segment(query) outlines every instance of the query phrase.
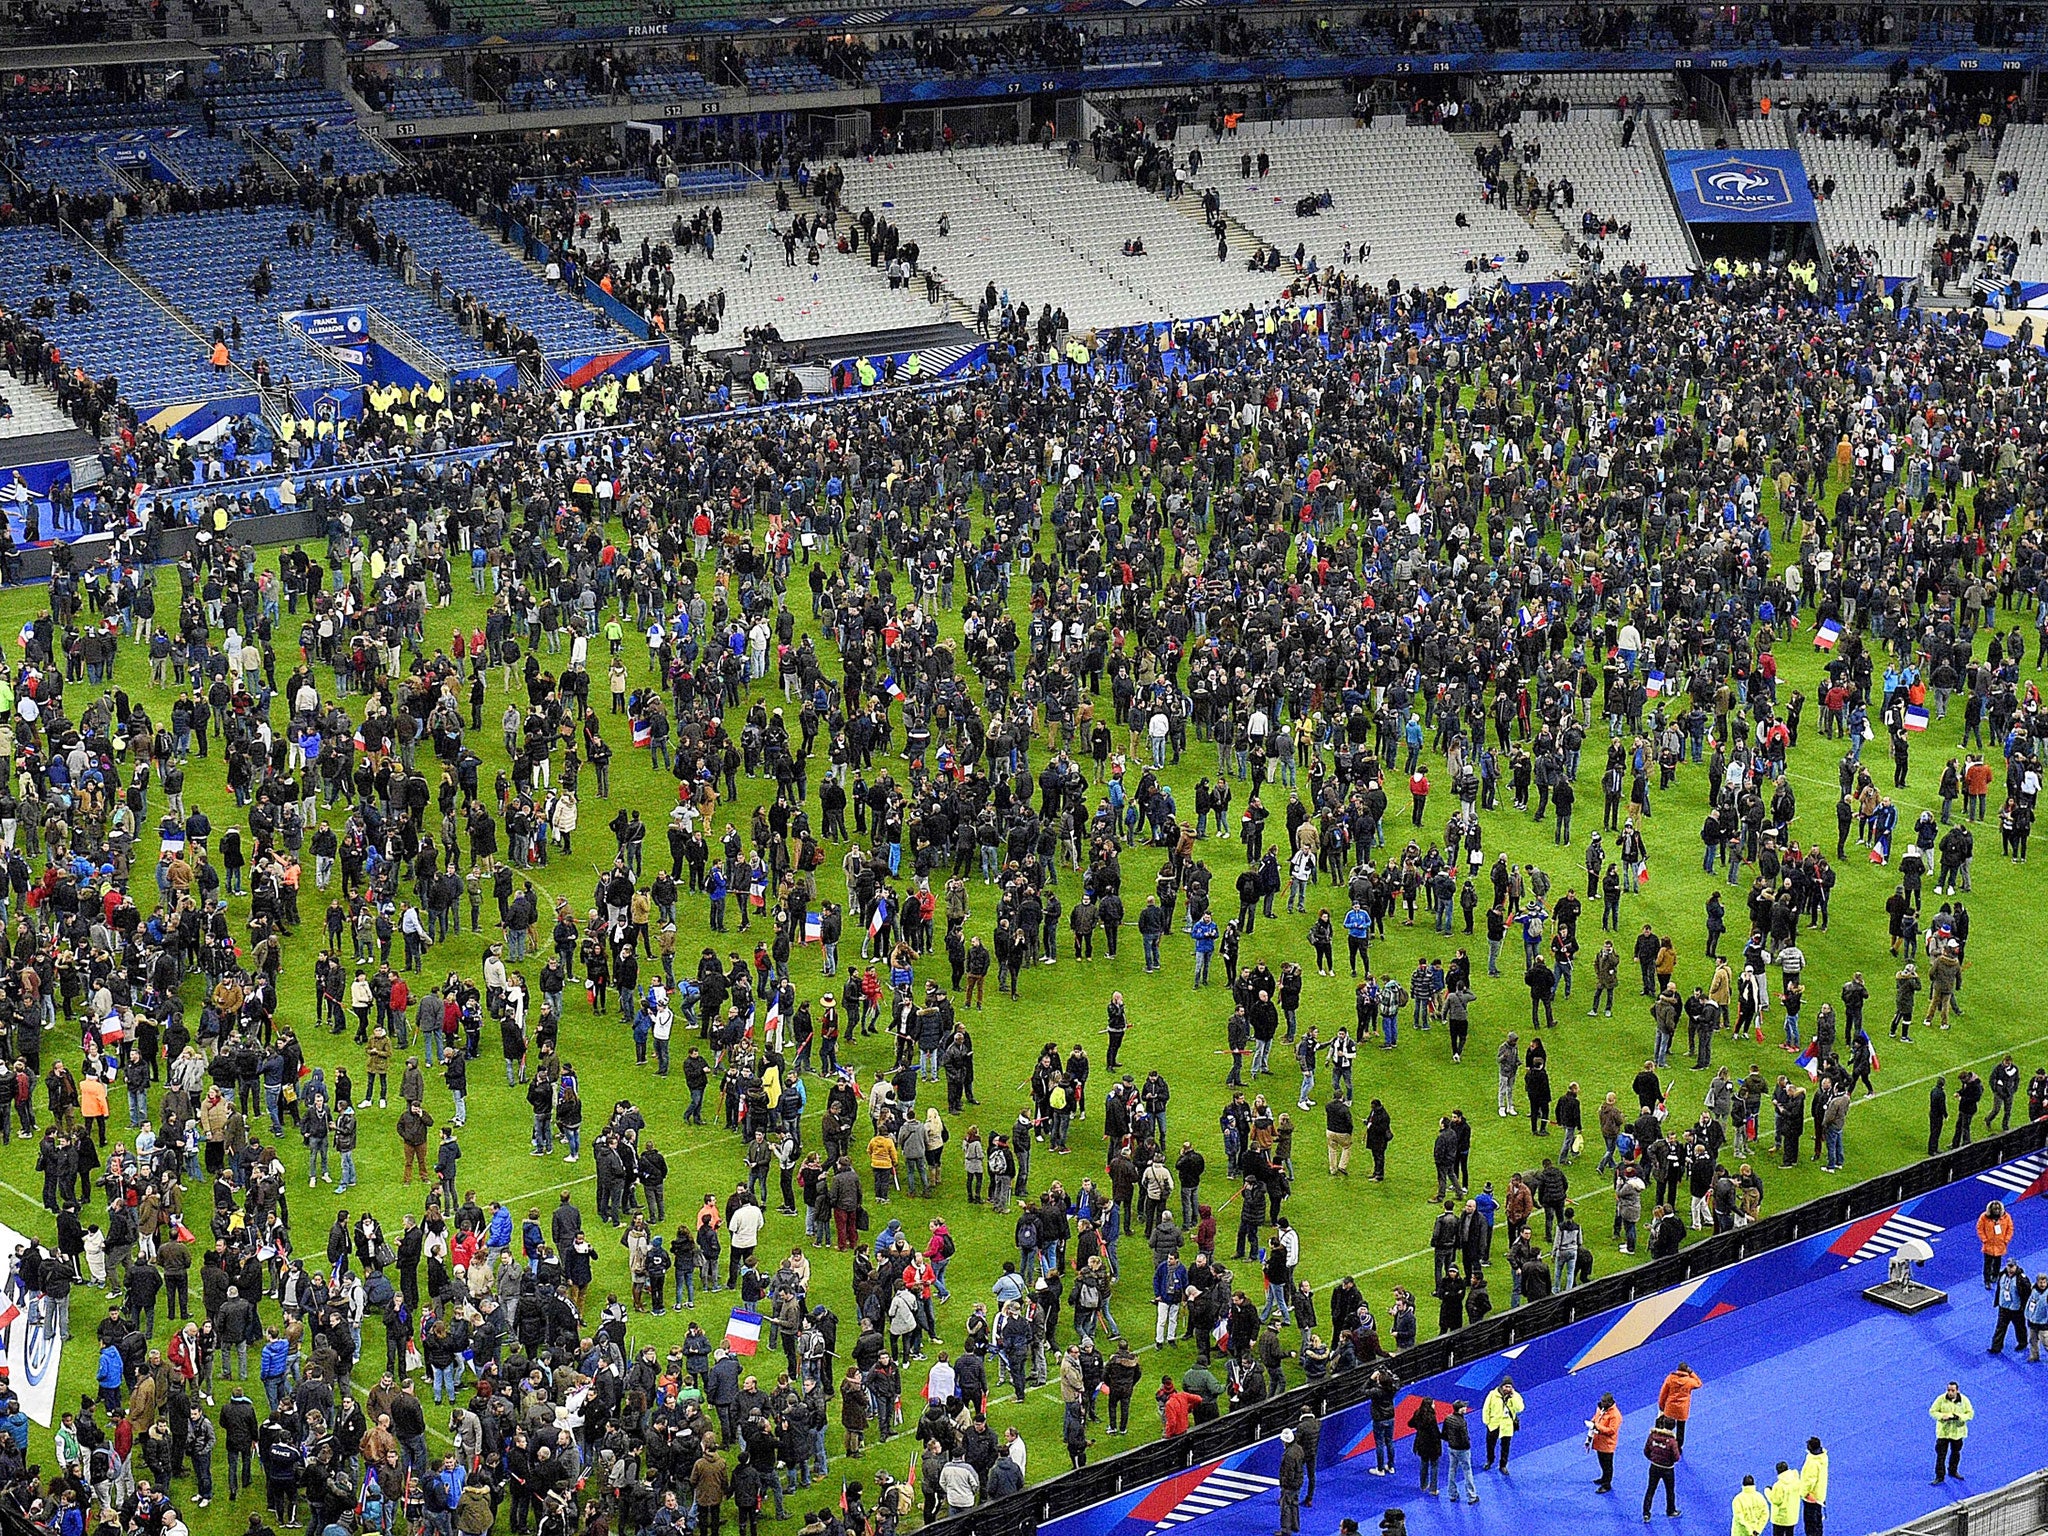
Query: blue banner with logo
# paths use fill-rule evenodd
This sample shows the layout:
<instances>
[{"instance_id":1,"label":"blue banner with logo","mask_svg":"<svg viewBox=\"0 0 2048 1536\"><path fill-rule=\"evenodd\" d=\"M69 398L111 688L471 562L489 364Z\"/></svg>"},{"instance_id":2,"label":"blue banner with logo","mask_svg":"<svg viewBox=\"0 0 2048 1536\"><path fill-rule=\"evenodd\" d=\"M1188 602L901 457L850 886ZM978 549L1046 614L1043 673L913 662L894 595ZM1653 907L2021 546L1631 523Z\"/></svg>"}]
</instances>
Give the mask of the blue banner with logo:
<instances>
[{"instance_id":1,"label":"blue banner with logo","mask_svg":"<svg viewBox=\"0 0 2048 1536\"><path fill-rule=\"evenodd\" d=\"M1666 150L1666 164L1680 215L1687 223L1812 223L1817 217L1801 155L1793 149L1754 150Z\"/></svg>"},{"instance_id":2,"label":"blue banner with logo","mask_svg":"<svg viewBox=\"0 0 2048 1536\"><path fill-rule=\"evenodd\" d=\"M289 312L283 318L309 341L317 345L331 348L360 349L370 336L369 310L361 305L338 308Z\"/></svg>"}]
</instances>

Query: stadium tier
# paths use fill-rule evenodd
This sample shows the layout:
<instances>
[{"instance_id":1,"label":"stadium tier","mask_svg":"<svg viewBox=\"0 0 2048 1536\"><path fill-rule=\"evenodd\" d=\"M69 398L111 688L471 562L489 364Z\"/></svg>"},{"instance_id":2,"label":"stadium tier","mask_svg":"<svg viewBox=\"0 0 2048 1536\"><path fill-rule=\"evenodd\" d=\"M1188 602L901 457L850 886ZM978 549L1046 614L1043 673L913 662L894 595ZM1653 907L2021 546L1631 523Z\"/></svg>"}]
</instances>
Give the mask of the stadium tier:
<instances>
[{"instance_id":1,"label":"stadium tier","mask_svg":"<svg viewBox=\"0 0 2048 1536\"><path fill-rule=\"evenodd\" d=\"M1574 185L1574 205L1557 213L1572 246L1585 241L1600 249L1608 264L1634 264L1652 275L1680 275L1693 269L1695 261L1665 179L1664 167L1648 133L1637 131L1624 147L1622 125L1605 114L1574 116L1570 121L1523 126L1517 137L1518 146L1537 144L1543 153L1536 169L1540 181L1548 174L1567 174ZM1589 220L1602 227L1615 222L1627 229L1626 239L1615 233L1602 237L1587 226Z\"/></svg>"},{"instance_id":2,"label":"stadium tier","mask_svg":"<svg viewBox=\"0 0 2048 1536\"><path fill-rule=\"evenodd\" d=\"M868 263L866 252L845 256L828 243L813 266L800 248L794 265L788 264L781 231L789 226L789 215L776 215L766 199L743 199L719 204L724 232L707 260L699 249L674 257L671 307L691 305L718 290L726 296L719 337L733 341L753 327L772 324L785 339L795 341L926 324L935 318L935 309L924 300L922 287L893 289L882 272ZM611 217L622 238L616 248L622 261L636 253L642 242L672 244L676 217L692 218L702 204L691 200L674 205L644 199L613 204ZM944 249L927 252L929 261L943 272Z\"/></svg>"},{"instance_id":3,"label":"stadium tier","mask_svg":"<svg viewBox=\"0 0 2048 1536\"><path fill-rule=\"evenodd\" d=\"M1816 194L1798 249L1855 250L1855 276L1909 279L1995 240L1985 271L2031 284L2048 277L2032 235L2048 216L2048 130L1999 120L1980 134L1931 71L1846 68L1854 27L1729 13L1458 15L1103 27L1076 20L963 30L846 26L767 38L687 34L701 7L669 12L632 0L528 9L464 0L434 20L481 29L663 25L661 36L608 49L484 44L465 66L452 53L350 48L339 73L240 52L173 77L25 74L0 102L10 173L26 202L82 225L126 199L125 262L173 307L78 319L80 339L155 398L184 393L213 372L181 352L222 328L236 367L333 378L334 360L278 326L291 309L364 307L443 369L499 363L519 337L479 340L501 316L558 363L630 341L603 303L557 284L491 231L498 199L578 194L583 213L606 201L620 240L600 252L587 225L575 239L586 269L609 267L614 292L707 349L769 325L788 342L1056 312L1077 332L1213 315L1280 301L1320 302L1333 272L1384 290L1564 281L1625 268L1672 278L1743 252L1742 238L1675 198L1662 154L1713 149L1769 158ZM1787 77L1765 70L1703 85L1682 68L1643 67L1644 50L1762 46L1778 29L1831 52ZM568 109L618 120L552 131L544 158L489 135L472 150L433 137L438 120ZM405 245L380 263L358 252L312 184L375 173L392 179L351 205ZM765 193L799 164L844 171L838 222L820 242L815 198L778 214ZM725 222L712 260L695 244L666 270L638 247L680 246L673 226L714 198ZM1572 68L1461 75L1455 50L1536 49ZM1208 70L1270 70L1286 87L1175 96L1166 83ZM760 99L865 89L884 99L814 113L749 108ZM915 264L837 248L862 216L889 227ZM1065 73L1004 99L986 80L1033 68ZM1369 78L1314 83L1320 63L1370 60ZM1455 61L1420 87L1400 65L1425 51ZM975 86L969 101L943 101L952 79ZM806 231L792 253L783 234L799 218ZM1092 78L1135 94L1089 94ZM1938 17L1914 37L1948 39ZM90 257L117 290L122 272Z\"/></svg>"},{"instance_id":4,"label":"stadium tier","mask_svg":"<svg viewBox=\"0 0 2048 1536\"><path fill-rule=\"evenodd\" d=\"M1276 301L1283 279L1277 274L1244 271L1252 246L1241 240L1219 261L1216 236L1203 224L1199 200L1193 193L1168 201L1127 181L1103 181L1087 173L1085 153L1071 166L1066 155L1028 146L1009 150L968 150L955 156L961 168L992 196L1010 203L1048 237L1099 260L1119 282L1166 316L1206 316ZM1143 246L1142 254L1124 255L1124 246L1135 242ZM940 242L933 259L941 259L950 240Z\"/></svg>"},{"instance_id":5,"label":"stadium tier","mask_svg":"<svg viewBox=\"0 0 2048 1536\"><path fill-rule=\"evenodd\" d=\"M1028 304L1034 314L1047 307L1063 308L1074 328L1126 325L1170 319L1172 315L1133 285L1126 273L1131 264L1119 255L1107 229L1085 243L1045 226L1034 214L1034 202L996 194L971 173L964 158L923 153L847 163L844 201L851 212L871 211L919 244L924 258L940 272L950 290L969 308L979 305L986 288L993 286L1000 301ZM950 233L939 236L940 215L946 216Z\"/></svg>"},{"instance_id":6,"label":"stadium tier","mask_svg":"<svg viewBox=\"0 0 2048 1536\"><path fill-rule=\"evenodd\" d=\"M1912 134L1896 147L1825 133L1801 133L1798 146L1811 181L1833 191L1819 200L1820 225L1830 250L1851 247L1875 256L1874 268L1885 277L1911 278L1927 272L1929 254L1945 236L1921 179L1929 170L1939 173L1939 142L1923 134Z\"/></svg>"},{"instance_id":7,"label":"stadium tier","mask_svg":"<svg viewBox=\"0 0 2048 1536\"><path fill-rule=\"evenodd\" d=\"M1436 127L1412 127L1385 118L1359 129L1345 118L1248 125L1234 137L1205 145L1197 186L1215 188L1224 212L1285 254L1301 246L1325 268L1341 267L1347 245L1353 254L1348 270L1378 283L1463 286L1474 279L1467 262L1512 258L1525 247L1533 254L1526 268L1531 277L1548 277L1555 262L1543 259L1542 249L1556 243L1510 209L1487 201L1472 149L1493 136L1453 136ZM1309 218L1298 212L1328 192L1330 205ZM1266 175L1256 171L1261 154L1269 161ZM1427 199L1412 195L1418 186L1430 189Z\"/></svg>"},{"instance_id":8,"label":"stadium tier","mask_svg":"<svg viewBox=\"0 0 2048 1536\"><path fill-rule=\"evenodd\" d=\"M533 335L546 356L586 353L607 340L607 331L599 314L582 301L548 285L505 246L447 203L425 196L395 196L372 200L367 209L381 230L398 232L412 247L420 275L438 270L448 288L475 298Z\"/></svg>"},{"instance_id":9,"label":"stadium tier","mask_svg":"<svg viewBox=\"0 0 2048 1536\"><path fill-rule=\"evenodd\" d=\"M26 138L17 145L17 172L34 189L58 187L83 196L112 195L124 190L124 181L106 158L107 144L97 140Z\"/></svg>"},{"instance_id":10,"label":"stadium tier","mask_svg":"<svg viewBox=\"0 0 2048 1536\"><path fill-rule=\"evenodd\" d=\"M311 240L294 245L286 236L288 226L305 221L295 208L271 207L253 210L161 216L132 222L121 253L149 283L207 335L240 319L243 333L236 360L251 366L258 357L290 359L284 371L325 376L332 370L317 362L282 328L279 317L288 312L337 304L367 306L442 362L454 366L491 361L492 355L421 289L406 285L387 267L374 265L336 237L332 227L315 223ZM267 296L259 300L250 285L259 264L267 261L274 282Z\"/></svg>"},{"instance_id":11,"label":"stadium tier","mask_svg":"<svg viewBox=\"0 0 2048 1536\"><path fill-rule=\"evenodd\" d=\"M91 377L117 376L123 397L143 407L245 392L246 380L220 377L208 363L204 341L159 308L94 251L46 226L17 226L0 229L0 305L15 313L34 317L39 300L48 300L50 312L34 321L63 352L65 367L80 367ZM70 296L76 291L88 307L73 314ZM68 267L70 281L45 281Z\"/></svg>"},{"instance_id":12,"label":"stadium tier","mask_svg":"<svg viewBox=\"0 0 2048 1536\"><path fill-rule=\"evenodd\" d=\"M1997 272L2026 284L2048 283L2048 208L2048 124L2014 124L2006 130L1997 159L1993 190L1987 198L1977 228L1978 237L2008 240L2015 250L2010 265L2002 260L1996 264ZM2011 177L2012 192L2006 194L2001 189L2004 177Z\"/></svg>"}]
</instances>

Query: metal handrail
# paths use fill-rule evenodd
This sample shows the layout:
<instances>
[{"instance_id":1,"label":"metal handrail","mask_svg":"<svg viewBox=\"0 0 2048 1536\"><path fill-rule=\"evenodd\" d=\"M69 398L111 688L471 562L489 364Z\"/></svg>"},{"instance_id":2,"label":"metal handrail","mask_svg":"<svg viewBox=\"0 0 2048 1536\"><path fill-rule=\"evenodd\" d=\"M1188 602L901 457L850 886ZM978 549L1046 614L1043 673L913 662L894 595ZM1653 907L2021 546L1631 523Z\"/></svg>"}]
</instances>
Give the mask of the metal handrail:
<instances>
[{"instance_id":1,"label":"metal handrail","mask_svg":"<svg viewBox=\"0 0 2048 1536\"><path fill-rule=\"evenodd\" d=\"M2006 1487L1959 1502L1890 1531L1886 1536L2034 1536L2048 1530L2048 1470L2014 1482Z\"/></svg>"}]
</instances>

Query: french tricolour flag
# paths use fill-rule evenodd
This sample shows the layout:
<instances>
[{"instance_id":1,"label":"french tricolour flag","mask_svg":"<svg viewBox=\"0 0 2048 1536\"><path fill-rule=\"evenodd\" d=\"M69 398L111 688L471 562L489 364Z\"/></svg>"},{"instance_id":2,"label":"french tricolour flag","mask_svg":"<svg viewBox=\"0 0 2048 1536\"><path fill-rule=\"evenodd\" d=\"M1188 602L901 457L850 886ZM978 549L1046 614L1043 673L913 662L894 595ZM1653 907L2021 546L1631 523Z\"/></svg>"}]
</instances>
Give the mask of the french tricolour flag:
<instances>
[{"instance_id":1,"label":"french tricolour flag","mask_svg":"<svg viewBox=\"0 0 2048 1536\"><path fill-rule=\"evenodd\" d=\"M1814 643L1816 650L1832 650L1839 641L1841 634L1841 624L1837 621L1830 619L1820 624L1815 632Z\"/></svg>"},{"instance_id":2,"label":"french tricolour flag","mask_svg":"<svg viewBox=\"0 0 2048 1536\"><path fill-rule=\"evenodd\" d=\"M646 747L651 744L652 736L651 720L636 719L633 724L632 732L634 747Z\"/></svg>"},{"instance_id":3,"label":"french tricolour flag","mask_svg":"<svg viewBox=\"0 0 2048 1536\"><path fill-rule=\"evenodd\" d=\"M763 1321L761 1314L735 1310L731 1315L724 1341L726 1347L737 1355L752 1356L758 1351Z\"/></svg>"},{"instance_id":4,"label":"french tricolour flag","mask_svg":"<svg viewBox=\"0 0 2048 1536\"><path fill-rule=\"evenodd\" d=\"M807 912L805 920L803 938L805 943L822 943L822 920L820 914L813 912Z\"/></svg>"},{"instance_id":5,"label":"french tricolour flag","mask_svg":"<svg viewBox=\"0 0 2048 1536\"><path fill-rule=\"evenodd\" d=\"M904 697L904 691L894 678L892 673L885 676L883 683L884 691L892 701L900 703Z\"/></svg>"},{"instance_id":6,"label":"french tricolour flag","mask_svg":"<svg viewBox=\"0 0 2048 1536\"><path fill-rule=\"evenodd\" d=\"M877 936L888 921L889 909L887 897L884 895L879 897L868 924L870 938Z\"/></svg>"},{"instance_id":7,"label":"french tricolour flag","mask_svg":"<svg viewBox=\"0 0 2048 1536\"><path fill-rule=\"evenodd\" d=\"M1908 705L1903 712L1901 724L1908 731L1925 731L1929 724L1929 713L1923 706Z\"/></svg>"},{"instance_id":8,"label":"french tricolour flag","mask_svg":"<svg viewBox=\"0 0 2048 1536\"><path fill-rule=\"evenodd\" d=\"M173 831L165 830L160 835L162 852L166 855L173 855L181 853L185 850L187 842L186 833L182 830Z\"/></svg>"},{"instance_id":9,"label":"french tricolour flag","mask_svg":"<svg viewBox=\"0 0 2048 1536\"><path fill-rule=\"evenodd\" d=\"M1525 633L1533 632L1545 628L1548 623L1547 609L1540 607L1533 609L1523 605L1518 612L1520 626Z\"/></svg>"},{"instance_id":10,"label":"french tricolour flag","mask_svg":"<svg viewBox=\"0 0 2048 1536\"><path fill-rule=\"evenodd\" d=\"M1809 1040L1796 1059L1796 1064L1802 1068L1811 1079L1818 1079L1820 1061L1816 1042Z\"/></svg>"},{"instance_id":11,"label":"french tricolour flag","mask_svg":"<svg viewBox=\"0 0 2048 1536\"><path fill-rule=\"evenodd\" d=\"M1663 671L1651 671L1646 678L1646 694L1651 697L1658 697L1664 692L1666 679Z\"/></svg>"}]
</instances>

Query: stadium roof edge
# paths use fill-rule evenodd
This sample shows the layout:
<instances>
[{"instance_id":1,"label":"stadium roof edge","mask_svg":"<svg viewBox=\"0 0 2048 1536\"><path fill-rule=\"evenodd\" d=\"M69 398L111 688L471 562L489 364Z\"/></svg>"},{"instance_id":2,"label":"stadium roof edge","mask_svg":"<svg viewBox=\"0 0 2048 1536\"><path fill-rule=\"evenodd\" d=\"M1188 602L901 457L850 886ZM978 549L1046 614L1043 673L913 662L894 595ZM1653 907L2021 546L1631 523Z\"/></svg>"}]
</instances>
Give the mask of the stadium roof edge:
<instances>
[{"instance_id":1,"label":"stadium roof edge","mask_svg":"<svg viewBox=\"0 0 2048 1536\"><path fill-rule=\"evenodd\" d=\"M197 41L181 39L150 39L99 43L41 44L0 47L0 72L33 71L57 68L165 64L209 63L215 56L211 48ZM286 39L265 37L265 43Z\"/></svg>"}]
</instances>

